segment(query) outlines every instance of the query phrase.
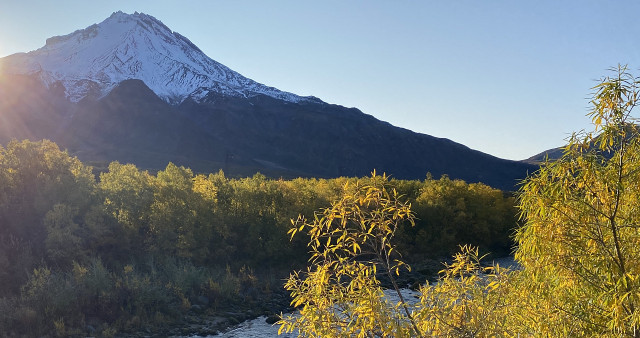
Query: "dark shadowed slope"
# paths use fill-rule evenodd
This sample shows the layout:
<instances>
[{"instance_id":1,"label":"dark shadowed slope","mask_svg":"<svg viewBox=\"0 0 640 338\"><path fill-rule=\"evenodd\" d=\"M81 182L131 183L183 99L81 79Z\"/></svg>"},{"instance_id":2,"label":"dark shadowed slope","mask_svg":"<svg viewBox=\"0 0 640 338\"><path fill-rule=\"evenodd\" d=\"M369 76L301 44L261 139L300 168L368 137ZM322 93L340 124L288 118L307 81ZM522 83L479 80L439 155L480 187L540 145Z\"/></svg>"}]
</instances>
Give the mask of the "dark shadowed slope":
<instances>
[{"instance_id":1,"label":"dark shadowed slope","mask_svg":"<svg viewBox=\"0 0 640 338\"><path fill-rule=\"evenodd\" d=\"M211 59L182 35L172 31L158 20L143 13L128 14L117 12L102 22L64 36L48 39L46 45L36 51L16 54L0 59L0 142L5 143L12 138L52 139L84 161L100 166L112 161L130 162L144 168L161 169L170 161L203 172L222 170L231 175L251 175L258 171L274 177L313 176L317 177L366 176L374 169L402 179L422 179L429 171L435 178L444 174L471 182L482 182L503 189L514 189L517 182L536 169L535 165L500 159L468 148L455 142L398 128L355 109L329 104L312 97L303 97L255 82Z\"/></svg>"}]
</instances>

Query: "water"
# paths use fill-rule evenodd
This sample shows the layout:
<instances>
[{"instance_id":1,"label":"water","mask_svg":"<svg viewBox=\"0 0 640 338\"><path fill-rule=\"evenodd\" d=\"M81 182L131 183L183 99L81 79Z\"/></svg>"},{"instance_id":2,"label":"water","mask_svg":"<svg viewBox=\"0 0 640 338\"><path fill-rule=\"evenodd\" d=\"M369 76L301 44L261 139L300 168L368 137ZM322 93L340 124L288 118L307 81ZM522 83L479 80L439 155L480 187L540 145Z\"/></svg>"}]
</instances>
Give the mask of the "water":
<instances>
[{"instance_id":1,"label":"water","mask_svg":"<svg viewBox=\"0 0 640 338\"><path fill-rule=\"evenodd\" d=\"M276 337L292 338L298 336L294 333L278 335L279 325L272 325L265 322L266 317L262 316L255 319L246 321L240 324L236 327L224 333L208 337L210 338L233 338ZM415 304L418 300L419 292L408 289L401 289L401 292L406 302L410 305ZM392 302L399 302L399 297L394 290L384 290L385 297Z\"/></svg>"},{"instance_id":2,"label":"water","mask_svg":"<svg viewBox=\"0 0 640 338\"><path fill-rule=\"evenodd\" d=\"M215 337L222 338L220 337L233 338L231 337L244 338L269 337L277 337L292 338L298 336L294 334L283 334L278 336L279 325L266 323L266 317L262 316L255 319L246 321L240 324L236 327L224 333L208 337Z\"/></svg>"}]
</instances>

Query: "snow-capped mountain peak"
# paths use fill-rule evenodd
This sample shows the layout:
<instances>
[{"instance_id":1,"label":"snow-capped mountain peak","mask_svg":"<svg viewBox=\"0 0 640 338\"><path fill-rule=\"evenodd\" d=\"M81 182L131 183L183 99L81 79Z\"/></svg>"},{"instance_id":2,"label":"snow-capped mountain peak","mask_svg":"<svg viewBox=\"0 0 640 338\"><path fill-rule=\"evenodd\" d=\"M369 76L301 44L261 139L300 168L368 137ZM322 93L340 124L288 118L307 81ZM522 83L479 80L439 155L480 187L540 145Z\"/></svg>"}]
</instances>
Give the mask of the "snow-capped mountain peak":
<instances>
[{"instance_id":1,"label":"snow-capped mountain peak","mask_svg":"<svg viewBox=\"0 0 640 338\"><path fill-rule=\"evenodd\" d=\"M72 101L76 102L89 95L100 97L105 95L121 82L130 79L140 79L162 99L172 104L180 103L188 97L200 102L210 91L226 95L247 97L262 94L287 101L296 102L309 99L263 85L245 77L208 57L201 50L185 37L171 30L160 21L149 15L142 13L127 14L119 11L114 13L102 22L63 36L58 36L47 39L45 46L32 52L15 54L0 60L3 64L4 71L21 74L37 74L47 86L59 81L64 87L68 98Z\"/></svg>"}]
</instances>

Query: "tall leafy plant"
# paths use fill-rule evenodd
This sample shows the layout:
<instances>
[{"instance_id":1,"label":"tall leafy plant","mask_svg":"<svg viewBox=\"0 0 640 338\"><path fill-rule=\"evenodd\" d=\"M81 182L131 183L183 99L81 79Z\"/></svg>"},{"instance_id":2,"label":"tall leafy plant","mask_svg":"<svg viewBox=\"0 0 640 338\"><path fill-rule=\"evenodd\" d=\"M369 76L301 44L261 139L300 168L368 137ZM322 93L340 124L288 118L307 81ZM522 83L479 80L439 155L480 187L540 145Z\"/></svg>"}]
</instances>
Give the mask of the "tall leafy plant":
<instances>
[{"instance_id":1,"label":"tall leafy plant","mask_svg":"<svg viewBox=\"0 0 640 338\"><path fill-rule=\"evenodd\" d=\"M638 103L640 79L630 74L625 67L617 67L613 76L604 78L594 89L593 108L590 114L595 127L593 131L574 134L562 157L557 161L545 163L537 174L529 178L523 186L520 198L520 207L526 223L517 233L518 247L515 257L522 263L534 290L540 290L541 302L547 302L549 313L540 315L563 330L560 334L581 335L602 334L640 336L640 131L633 113Z\"/></svg>"},{"instance_id":2,"label":"tall leafy plant","mask_svg":"<svg viewBox=\"0 0 640 338\"><path fill-rule=\"evenodd\" d=\"M280 331L290 332L296 329L302 336L410 336L421 335L414 319L393 277L405 264L394 255L395 249L392 240L400 222L413 222L414 217L410 210L410 205L402 201L395 190L388 191L386 176L376 176L375 172L367 185L350 187L347 183L343 196L311 221L299 218L290 232L292 237L298 232L308 229L311 253L310 266L306 272L292 274L284 286L293 295L293 305L301 307L299 316L289 316L280 321ZM383 290L377 277L380 272L390 279L401 301L393 304L384 298Z\"/></svg>"}]
</instances>

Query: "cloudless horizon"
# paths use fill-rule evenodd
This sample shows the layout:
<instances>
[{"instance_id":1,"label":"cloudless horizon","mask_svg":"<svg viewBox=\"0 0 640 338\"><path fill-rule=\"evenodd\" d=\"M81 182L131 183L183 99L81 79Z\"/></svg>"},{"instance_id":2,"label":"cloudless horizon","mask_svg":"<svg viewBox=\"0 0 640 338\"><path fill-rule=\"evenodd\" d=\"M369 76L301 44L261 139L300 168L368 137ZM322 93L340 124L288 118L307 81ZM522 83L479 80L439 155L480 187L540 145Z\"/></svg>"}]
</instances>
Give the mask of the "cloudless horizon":
<instances>
[{"instance_id":1,"label":"cloudless horizon","mask_svg":"<svg viewBox=\"0 0 640 338\"><path fill-rule=\"evenodd\" d=\"M330 0L319 2L288 1L231 0L211 1L195 0L179 3L171 1L125 1L91 2L74 0L61 2L38 0L0 2L0 57L41 48L49 37L67 34L102 21L119 9L127 14L136 11L152 15L173 30L188 38L211 58L255 81L303 96L313 95L326 102L356 108L381 120L417 132L450 139L474 149L502 158L520 160L561 145L572 132L590 128L590 121L585 115L590 109L589 94L599 78L611 74L607 69L626 63L635 75L640 75L640 44L636 41L640 35L640 1L552 1L520 2L503 0L489 1L346 1Z\"/></svg>"}]
</instances>

